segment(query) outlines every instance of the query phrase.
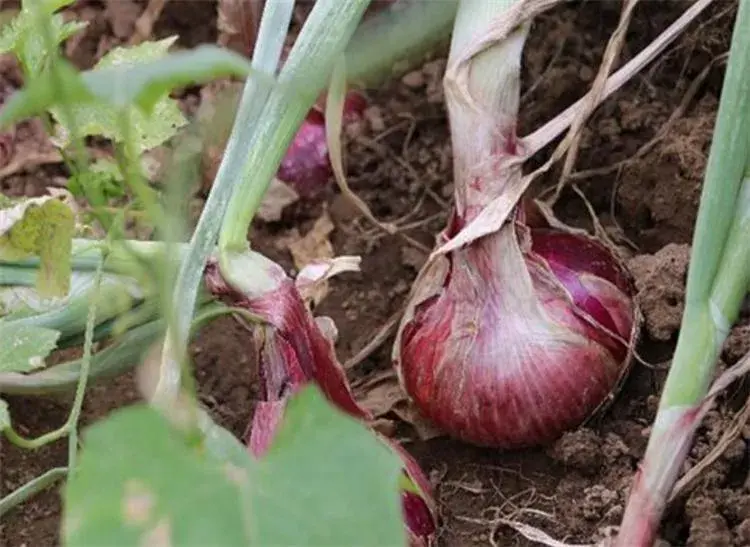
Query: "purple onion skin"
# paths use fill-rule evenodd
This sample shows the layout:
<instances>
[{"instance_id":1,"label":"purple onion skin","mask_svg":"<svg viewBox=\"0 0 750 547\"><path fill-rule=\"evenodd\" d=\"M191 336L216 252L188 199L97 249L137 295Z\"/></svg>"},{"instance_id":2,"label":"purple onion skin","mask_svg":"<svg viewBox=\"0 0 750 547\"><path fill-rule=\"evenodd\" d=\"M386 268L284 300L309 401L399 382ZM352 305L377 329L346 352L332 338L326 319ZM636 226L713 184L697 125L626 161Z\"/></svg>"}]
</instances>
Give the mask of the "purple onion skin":
<instances>
[{"instance_id":1,"label":"purple onion skin","mask_svg":"<svg viewBox=\"0 0 750 547\"><path fill-rule=\"evenodd\" d=\"M449 272L438 294L418 305L412 319L403 326L397 362L404 387L422 413L450 436L478 445L505 448L536 446L551 442L566 431L578 426L609 400L630 366L630 350L635 338L636 311L629 277L610 250L593 238L546 228L530 228L518 221L449 255Z\"/></svg>"},{"instance_id":2,"label":"purple onion skin","mask_svg":"<svg viewBox=\"0 0 750 547\"><path fill-rule=\"evenodd\" d=\"M213 294L234 305L247 309L267 322L266 326L258 327L255 348L257 352L263 399L256 406L247 437L248 451L256 458L262 457L270 447L282 421L288 398L310 383L315 383L334 406L354 418L369 424L371 416L355 399L343 369L336 357L332 343L319 328L292 281L280 269L268 272L278 283L277 288L261 296L250 298L232 288L223 278L217 264L209 263L204 276L205 284ZM429 547L433 545L437 524L437 510L430 483L414 458L397 443L373 431L379 439L390 447L402 460L406 478L421 494L405 490L401 492L403 512L410 547Z\"/></svg>"},{"instance_id":3,"label":"purple onion skin","mask_svg":"<svg viewBox=\"0 0 750 547\"><path fill-rule=\"evenodd\" d=\"M320 106L316 106L309 111L289 147L283 159L277 172L277 178L289 185L304 199L314 199L330 186L333 174L330 162L326 134L325 118ZM343 119L344 124L352 123L361 119L367 103L364 97L359 93L352 91L347 94L343 108L344 112Z\"/></svg>"}]
</instances>

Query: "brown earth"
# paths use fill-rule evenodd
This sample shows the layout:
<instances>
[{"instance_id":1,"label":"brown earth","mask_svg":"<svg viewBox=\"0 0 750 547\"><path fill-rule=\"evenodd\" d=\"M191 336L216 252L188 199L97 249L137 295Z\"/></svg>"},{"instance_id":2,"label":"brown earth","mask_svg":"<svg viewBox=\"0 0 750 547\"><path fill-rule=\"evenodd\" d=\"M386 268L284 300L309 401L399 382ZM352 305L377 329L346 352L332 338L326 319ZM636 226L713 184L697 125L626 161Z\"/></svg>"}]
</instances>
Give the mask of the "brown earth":
<instances>
[{"instance_id":1,"label":"brown earth","mask_svg":"<svg viewBox=\"0 0 750 547\"><path fill-rule=\"evenodd\" d=\"M438 545L533 545L517 532L498 523L500 517L529 523L568 543L592 542L619 523L634 470L643 453L679 326L690 240L723 76L723 64L713 61L728 49L735 3L718 2L651 66L598 109L586 129L576 167L577 181L611 237L628 249L645 319L645 332L638 351L645 363L637 363L613 406L580 429L567 434L551 447L513 452L479 449L446 438L406 444L434 480L442 518ZM446 220L452 188L451 151L440 85L443 63L439 60L371 94L365 121L350 136L347 149L349 182L380 219L416 224L406 233L428 247ZM291 270L293 263L283 240L295 230L305 234L326 207L336 227L330 238L336 253L362 255L362 272L333 279L331 292L316 312L333 317L339 329L338 349L342 362L359 351L402 304L425 254L399 237L382 235L332 189L322 200L289 206L278 223L257 223L251 236L255 247ZM619 4L583 2L560 7L538 19L527 46L520 131L524 134L572 103L593 80L605 44L619 17ZM726 450L669 509L661 529L662 545L750 545L750 497L747 442L750 430L746 425ZM241 436L249 419L255 391L247 332L226 318L202 330L192 348L202 399L220 423ZM103 51L128 38L140 7L124 0L120 3L79 2L75 10L92 23L84 38L67 51L80 66L90 66ZM14 510L0 525L0 543L9 547L57 545L60 504L53 488ZM153 32L158 38L177 32L186 46L215 40L215 6L212 2L169 3ZM6 493L51 467L65 464L66 444L61 442L32 453L2 444L2 491ZM636 10L622 57L629 59L678 16L687 3L644 2ZM716 445L747 396L744 384L727 391L701 428L687 466L695 464ZM11 413L19 429L29 435L49 430L64 421L69 401L11 398ZM140 397L131 374L93 386L85 401L86 424ZM39 194L61 173L55 166L34 168L0 181L4 194ZM390 340L349 372L357 388L389 368ZM733 365L750 347L750 321L744 316L727 341L721 365ZM574 225L592 226L585 205L572 191L565 191L555 210L562 220ZM713 62L691 100L682 104L690 85ZM556 183L556 171L536 183L537 192ZM636 152L662 131L660 139L641 155ZM192 111L198 95L189 92L184 101ZM672 125L664 125L677 108L684 109ZM7 71L0 74L0 84L14 79ZM408 428L399 427L406 439L415 437ZM16 138L15 150L25 145Z\"/></svg>"}]
</instances>

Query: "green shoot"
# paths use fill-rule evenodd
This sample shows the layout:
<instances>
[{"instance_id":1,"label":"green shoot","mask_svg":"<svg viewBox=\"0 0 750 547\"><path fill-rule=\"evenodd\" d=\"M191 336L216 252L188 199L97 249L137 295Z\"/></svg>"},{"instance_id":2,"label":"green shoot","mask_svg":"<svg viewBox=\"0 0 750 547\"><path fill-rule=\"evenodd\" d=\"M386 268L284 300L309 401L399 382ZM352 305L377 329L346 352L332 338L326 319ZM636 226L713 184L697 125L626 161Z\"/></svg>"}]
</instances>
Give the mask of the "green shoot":
<instances>
[{"instance_id":1,"label":"green shoot","mask_svg":"<svg viewBox=\"0 0 750 547\"><path fill-rule=\"evenodd\" d=\"M720 351L750 286L750 248L747 244L750 230L750 78L750 4L740 2L734 29L729 59L706 172L694 237L687 282L685 310L675 352L645 456L629 498L618 539L618 546L651 545L656 538L659 523L672 487L677 479L697 428L712 399L706 397Z\"/></svg>"}]
</instances>

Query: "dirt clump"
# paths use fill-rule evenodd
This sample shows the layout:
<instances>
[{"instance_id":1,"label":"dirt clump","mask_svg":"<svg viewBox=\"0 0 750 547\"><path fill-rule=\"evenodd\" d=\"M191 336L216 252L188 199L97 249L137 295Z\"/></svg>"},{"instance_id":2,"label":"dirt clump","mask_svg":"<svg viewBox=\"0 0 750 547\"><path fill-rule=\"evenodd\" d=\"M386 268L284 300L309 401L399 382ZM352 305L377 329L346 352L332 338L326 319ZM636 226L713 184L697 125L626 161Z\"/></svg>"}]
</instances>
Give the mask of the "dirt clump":
<instances>
[{"instance_id":1,"label":"dirt clump","mask_svg":"<svg viewBox=\"0 0 750 547\"><path fill-rule=\"evenodd\" d=\"M659 146L655 147L641 158L625 166L617 194L618 204L622 210L621 217L627 227L636 231L644 247L657 249L670 243L688 243L692 237L718 102L715 96L707 95L701 98L693 110L678 120L670 127ZM667 120L648 122L657 126Z\"/></svg>"},{"instance_id":2,"label":"dirt clump","mask_svg":"<svg viewBox=\"0 0 750 547\"><path fill-rule=\"evenodd\" d=\"M603 463L602 440L597 433L587 428L581 428L577 430L565 433L553 446L550 452L551 456L568 467L585 474L595 474Z\"/></svg>"},{"instance_id":3,"label":"dirt clump","mask_svg":"<svg viewBox=\"0 0 750 547\"><path fill-rule=\"evenodd\" d=\"M639 255L630 260L627 265L634 278L637 291L636 300L644 317L646 330L654 340L669 341L679 328L684 309L685 285L690 254L690 246L683 244L668 244L654 254L645 254Z\"/></svg>"}]
</instances>

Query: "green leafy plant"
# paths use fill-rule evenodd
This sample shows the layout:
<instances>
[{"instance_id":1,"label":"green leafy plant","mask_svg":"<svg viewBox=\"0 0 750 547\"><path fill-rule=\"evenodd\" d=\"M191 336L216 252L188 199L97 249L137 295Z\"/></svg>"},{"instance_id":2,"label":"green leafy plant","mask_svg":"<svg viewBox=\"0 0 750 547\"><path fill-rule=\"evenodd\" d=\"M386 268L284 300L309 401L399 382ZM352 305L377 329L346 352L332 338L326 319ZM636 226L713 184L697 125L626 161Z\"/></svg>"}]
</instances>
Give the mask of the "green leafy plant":
<instances>
[{"instance_id":1,"label":"green leafy plant","mask_svg":"<svg viewBox=\"0 0 750 547\"><path fill-rule=\"evenodd\" d=\"M262 460L253 460L237 443L232 459L218 459L178 431L155 410L142 404L119 411L108 420L90 429L76 475L65 492L64 538L67 545L92 545L99 544L136 545L159 540L180 545L373 545L404 545L398 496L395 488L384 488L382 484L396 485L400 469L399 459L383 447L365 428L331 408L316 388L311 387L294 396L287 408L284 423L271 449ZM336 458L330 457L334 446Z\"/></svg>"},{"instance_id":2,"label":"green leafy plant","mask_svg":"<svg viewBox=\"0 0 750 547\"><path fill-rule=\"evenodd\" d=\"M294 2L267 3L253 62L220 48L205 45L190 51L168 52L174 38L111 52L92 69L81 73L57 54L56 46L81 26L59 26L62 3L26 3L2 43L22 60L27 82L0 111L0 125L6 126L32 116L43 116L68 162L71 189L99 210L122 196L136 202L157 228L158 242L123 240L119 215L97 218L108 234L103 240L80 239L74 230L64 230L67 256L52 265L42 246L28 245L26 231L46 226L41 219L23 216L8 227L8 256L0 256L0 301L4 305L0 326L17 352L0 371L0 393L45 393L75 388L72 412L63 426L32 440L23 437L13 427L7 405L0 399L0 427L11 442L32 449L68 436L68 467L53 469L0 500L0 514L66 475L63 540L70 546L109 541L135 545L145 540L226 544L334 544L401 545L406 542L401 495L418 496L421 491L405 478L402 459L361 423L339 412L313 385L294 394L286 404L283 421L267 453L253 459L237 439L215 424L198 404L185 350L193 330L216 315L231 312L258 321L249 311L220 305L200 287L206 265L212 256L243 289L260 277L234 269L235 259L248 251L245 231L299 123L327 84L334 63L340 58L368 3L364 0L321 0L316 4L285 64L275 77ZM220 77L247 78L228 147L199 223L189 243L183 243L184 228L179 194L185 179L157 194L145 179L140 161L143 153L175 138L173 158L178 176L197 158L192 131L169 97L171 90ZM117 373L142 358L149 348L161 351L161 359L145 358L154 375L143 391L151 404L122 409L90 429L79 457L78 422L88 380ZM115 161L91 165L82 142L88 136L104 137L113 143ZM43 369L45 356L58 344L83 343L82 359ZM50 277L67 279L68 287L53 283L55 299L41 300L31 293L33 276ZM115 334L112 346L94 355L93 342ZM29 53L33 33L42 38L37 53ZM27 200L13 206L32 211L35 204ZM436 24L452 15L441 6ZM44 198L58 208L67 206L63 200ZM44 341L31 351L25 340ZM70 225L75 226L73 212L66 209ZM102 456L118 452L116 463Z\"/></svg>"}]
</instances>

